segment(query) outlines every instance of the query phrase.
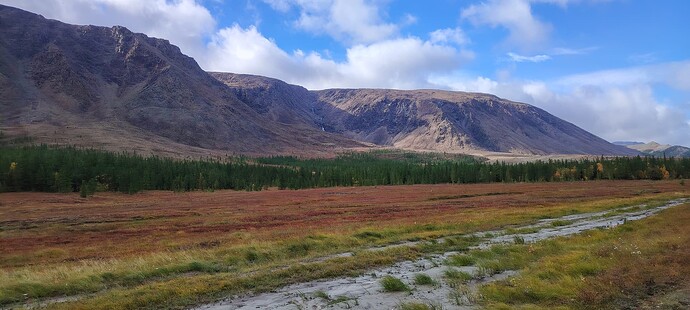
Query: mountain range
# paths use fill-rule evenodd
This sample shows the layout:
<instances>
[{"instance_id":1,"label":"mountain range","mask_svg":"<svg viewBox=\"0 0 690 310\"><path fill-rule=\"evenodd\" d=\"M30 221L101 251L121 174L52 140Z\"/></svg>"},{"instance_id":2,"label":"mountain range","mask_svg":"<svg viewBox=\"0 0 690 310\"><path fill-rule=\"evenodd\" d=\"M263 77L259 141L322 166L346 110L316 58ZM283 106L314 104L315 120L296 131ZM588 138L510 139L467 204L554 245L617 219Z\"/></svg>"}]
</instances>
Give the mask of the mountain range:
<instances>
[{"instance_id":1,"label":"mountain range","mask_svg":"<svg viewBox=\"0 0 690 310\"><path fill-rule=\"evenodd\" d=\"M26 137L40 143L65 144L178 156L206 156L232 153L254 155L286 154L324 156L347 149L389 147L413 150L452 152L493 152L542 155L553 154L627 155L639 154L636 150L612 144L574 125L531 105L509 101L487 94L433 90L331 89L314 91L267 77L204 71L196 62L167 41L132 32L122 26L106 27L71 25L7 6L0 6L0 126L6 139Z\"/></svg>"},{"instance_id":2,"label":"mountain range","mask_svg":"<svg viewBox=\"0 0 690 310\"><path fill-rule=\"evenodd\" d=\"M690 148L683 146L678 145L660 144L654 141L648 143L636 142L614 142L614 144L625 146L631 149L638 151L643 154L646 155L658 157L690 157Z\"/></svg>"}]
</instances>

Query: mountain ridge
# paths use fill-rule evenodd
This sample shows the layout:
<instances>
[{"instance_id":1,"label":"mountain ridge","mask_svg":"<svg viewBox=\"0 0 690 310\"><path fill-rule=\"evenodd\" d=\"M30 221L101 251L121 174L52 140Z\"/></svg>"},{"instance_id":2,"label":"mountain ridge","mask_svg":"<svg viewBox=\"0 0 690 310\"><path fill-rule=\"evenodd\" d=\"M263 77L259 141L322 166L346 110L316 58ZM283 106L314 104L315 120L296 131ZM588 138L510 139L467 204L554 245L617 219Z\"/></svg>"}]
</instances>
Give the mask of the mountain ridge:
<instances>
[{"instance_id":1,"label":"mountain ridge","mask_svg":"<svg viewBox=\"0 0 690 310\"><path fill-rule=\"evenodd\" d=\"M0 39L0 66L2 73L1 90L3 110L3 126L23 129L30 134L41 130L37 124L53 128L53 133L68 127L97 127L100 122L112 127L129 129L120 138L126 141L133 136L139 141L160 138L170 140L175 143L201 149L219 150L248 154L273 154L299 152L304 149L312 149L315 153L330 152L334 145L362 146L357 142L309 128L296 128L267 121L233 94L228 88L201 69L195 61L166 40L152 38L132 32L123 27L74 26L10 7L0 6L0 31L3 35ZM103 135L114 135L118 132L110 131L92 135L82 134L83 143L74 138L70 139L71 143L98 144ZM39 133L52 139L49 128ZM152 148L166 147L161 145Z\"/></svg>"},{"instance_id":2,"label":"mountain ridge","mask_svg":"<svg viewBox=\"0 0 690 310\"><path fill-rule=\"evenodd\" d=\"M430 151L457 152L482 151L540 155L549 154L632 155L635 151L613 145L536 107L499 98L490 94L455 92L436 90L336 89L313 91L275 79L260 76L203 71L193 58L187 56L167 41L132 32L121 26L107 27L70 25L21 10L0 5L0 95L2 130L12 136L28 136L36 138L38 142L103 147L114 150L139 150L150 153L210 154L233 153L256 155L288 154L321 156L347 149L378 146Z\"/></svg>"},{"instance_id":3,"label":"mountain ridge","mask_svg":"<svg viewBox=\"0 0 690 310\"><path fill-rule=\"evenodd\" d=\"M625 146L629 148L640 152L645 155L648 155L658 157L690 157L690 148L680 145L660 144L654 141L646 143L638 142L625 144Z\"/></svg>"},{"instance_id":4,"label":"mountain ridge","mask_svg":"<svg viewBox=\"0 0 690 310\"><path fill-rule=\"evenodd\" d=\"M277 103L266 98L283 98L292 105L298 104L303 118L301 124L318 127L325 131L344 135L349 138L384 146L408 149L446 152L451 151L471 152L478 151L539 155L556 154L625 155L634 155L638 152L611 144L532 105L502 99L492 94L461 92L430 89L406 90L382 89L330 89L310 91L303 87L272 78L252 75L214 72L210 74L238 92L244 92L250 88L261 100L255 101L259 113L271 114ZM295 98L284 91L291 88L300 94Z\"/></svg>"}]
</instances>

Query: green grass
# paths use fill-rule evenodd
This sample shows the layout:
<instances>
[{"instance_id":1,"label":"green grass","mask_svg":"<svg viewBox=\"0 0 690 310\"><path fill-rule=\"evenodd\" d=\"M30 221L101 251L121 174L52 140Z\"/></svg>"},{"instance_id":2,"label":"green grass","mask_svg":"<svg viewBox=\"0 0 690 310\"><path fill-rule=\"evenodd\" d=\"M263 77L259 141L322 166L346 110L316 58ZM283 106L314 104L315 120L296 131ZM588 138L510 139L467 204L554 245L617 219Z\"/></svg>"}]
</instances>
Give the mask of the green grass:
<instances>
[{"instance_id":1,"label":"green grass","mask_svg":"<svg viewBox=\"0 0 690 310\"><path fill-rule=\"evenodd\" d=\"M471 274L451 268L444 271L444 275L446 282L451 288L455 288L463 285L473 279L473 277Z\"/></svg>"},{"instance_id":2,"label":"green grass","mask_svg":"<svg viewBox=\"0 0 690 310\"><path fill-rule=\"evenodd\" d=\"M423 273L419 273L414 275L414 283L417 285L434 285L437 283L428 275Z\"/></svg>"},{"instance_id":3,"label":"green grass","mask_svg":"<svg viewBox=\"0 0 690 310\"><path fill-rule=\"evenodd\" d=\"M403 282L399 279L389 275L383 277L380 281L380 283L382 287L385 292L401 292L410 291L410 288Z\"/></svg>"},{"instance_id":4,"label":"green grass","mask_svg":"<svg viewBox=\"0 0 690 310\"><path fill-rule=\"evenodd\" d=\"M489 253L475 254L485 257L486 261L498 265L516 267L521 270L518 276L502 281L491 283L479 288L486 308L505 309L552 309L557 307L563 309L636 309L649 298L679 289L687 288L686 276L690 271L690 228L690 204L663 211L660 215L639 221L630 222L609 230L593 230L574 236L544 241L528 245L514 245L501 250L505 254L500 257Z\"/></svg>"},{"instance_id":5,"label":"green grass","mask_svg":"<svg viewBox=\"0 0 690 310\"><path fill-rule=\"evenodd\" d=\"M318 298L325 299L323 300L330 301L331 299L331 297L325 292L321 290L319 290L313 293L313 297Z\"/></svg>"},{"instance_id":6,"label":"green grass","mask_svg":"<svg viewBox=\"0 0 690 310\"><path fill-rule=\"evenodd\" d=\"M460 267L467 266L475 265L476 259L472 256L464 254L459 254L451 256L445 261L447 265Z\"/></svg>"},{"instance_id":7,"label":"green grass","mask_svg":"<svg viewBox=\"0 0 690 310\"><path fill-rule=\"evenodd\" d=\"M509 235L526 234L530 234L538 232L542 229L542 227L538 227L534 226L536 227L515 228L510 228L506 229L505 234Z\"/></svg>"},{"instance_id":8,"label":"green grass","mask_svg":"<svg viewBox=\"0 0 690 310\"><path fill-rule=\"evenodd\" d=\"M550 223L554 227L566 226L571 224L575 222L574 221L568 220L556 220Z\"/></svg>"},{"instance_id":9,"label":"green grass","mask_svg":"<svg viewBox=\"0 0 690 310\"><path fill-rule=\"evenodd\" d=\"M353 236L359 239L380 239L384 238L384 235L378 232L365 231L356 234Z\"/></svg>"}]
</instances>

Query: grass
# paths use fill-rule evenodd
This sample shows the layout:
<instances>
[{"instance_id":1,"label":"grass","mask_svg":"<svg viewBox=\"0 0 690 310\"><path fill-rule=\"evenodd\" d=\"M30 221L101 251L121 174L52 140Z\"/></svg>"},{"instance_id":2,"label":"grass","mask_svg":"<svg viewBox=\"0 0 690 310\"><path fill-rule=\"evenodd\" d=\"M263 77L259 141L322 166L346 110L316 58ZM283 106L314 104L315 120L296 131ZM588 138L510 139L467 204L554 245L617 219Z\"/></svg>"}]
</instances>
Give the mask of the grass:
<instances>
[{"instance_id":1,"label":"grass","mask_svg":"<svg viewBox=\"0 0 690 310\"><path fill-rule=\"evenodd\" d=\"M319 298L327 302L327 305L333 305L343 303L348 303L348 309L349 307L349 303L350 301L354 301L354 305L358 304L357 300L350 297L345 296L341 295L334 298L333 298L325 292L321 290L318 290L311 295L315 298Z\"/></svg>"},{"instance_id":2,"label":"grass","mask_svg":"<svg viewBox=\"0 0 690 310\"><path fill-rule=\"evenodd\" d=\"M463 284L459 284L454 286L449 294L449 296L456 306L460 306L468 304L473 306L478 300L478 296L470 289L468 285Z\"/></svg>"},{"instance_id":3,"label":"grass","mask_svg":"<svg viewBox=\"0 0 690 310\"><path fill-rule=\"evenodd\" d=\"M313 296L316 298L320 298L324 300L329 301L331 300L331 297L325 292L321 290L319 290L315 292L314 291Z\"/></svg>"},{"instance_id":4,"label":"grass","mask_svg":"<svg viewBox=\"0 0 690 310\"><path fill-rule=\"evenodd\" d=\"M447 284L452 288L456 288L464 286L468 282L474 278L471 274L452 268L448 268L448 269L444 271L444 276Z\"/></svg>"},{"instance_id":5,"label":"grass","mask_svg":"<svg viewBox=\"0 0 690 310\"><path fill-rule=\"evenodd\" d=\"M610 182L605 192L596 181L570 184L513 184L370 187L248 193L227 191L187 193L147 192L134 195L98 193L88 200L81 200L77 194L13 193L0 194L3 218L0 234L0 307L15 307L28 298L34 300L63 296L84 296L78 300L52 305L56 308L85 309L128 308L181 308L215 300L234 294L269 291L288 284L323 278L361 274L372 268L447 250L465 251L480 240L475 237L460 237L456 235L530 223L542 217L557 217L568 213L608 210L622 206L662 201L681 196L677 182ZM485 258L471 252L467 255L489 273L504 268L513 268L517 263L501 266L497 257ZM429 201L431 197L457 195L458 191L470 195L491 192L507 193L503 195L467 197L459 204L446 205L444 201ZM417 246L379 251L365 251L369 247L402 242L408 240L426 241ZM315 258L350 251L357 252L355 256L321 260ZM662 193L638 196L634 195L641 188L654 188ZM431 242L443 236L442 242Z\"/></svg>"},{"instance_id":6,"label":"grass","mask_svg":"<svg viewBox=\"0 0 690 310\"><path fill-rule=\"evenodd\" d=\"M434 285L437 283L428 275L423 273L419 273L414 275L414 283L417 285Z\"/></svg>"},{"instance_id":7,"label":"grass","mask_svg":"<svg viewBox=\"0 0 690 310\"><path fill-rule=\"evenodd\" d=\"M535 233L540 231L543 227L527 227L523 228L509 228L505 230L505 234L509 235L526 234L530 234Z\"/></svg>"},{"instance_id":8,"label":"grass","mask_svg":"<svg viewBox=\"0 0 690 310\"><path fill-rule=\"evenodd\" d=\"M690 220L690 203L664 211L659 215L641 221L629 222L610 230L595 230L571 237L539 242L528 245L514 245L501 260L522 262L513 266L521 270L519 276L483 286L480 290L484 306L491 308L515 308L550 309L558 306L565 309L579 309L583 308L600 309L638 308L650 297L690 286L685 275L690 274Z\"/></svg>"},{"instance_id":9,"label":"grass","mask_svg":"<svg viewBox=\"0 0 690 310\"><path fill-rule=\"evenodd\" d=\"M401 280L392 276L388 275L385 275L380 281L380 283L383 289L383 291L388 292L405 292L410 291L410 288Z\"/></svg>"},{"instance_id":10,"label":"grass","mask_svg":"<svg viewBox=\"0 0 690 310\"><path fill-rule=\"evenodd\" d=\"M452 266L462 267L463 266L470 266L475 264L476 260L473 256L462 254L458 254L450 257L446 260L446 264Z\"/></svg>"},{"instance_id":11,"label":"grass","mask_svg":"<svg viewBox=\"0 0 690 310\"><path fill-rule=\"evenodd\" d=\"M554 227L566 226L571 224L575 222L574 221L568 220L556 220L551 222L551 225Z\"/></svg>"}]
</instances>

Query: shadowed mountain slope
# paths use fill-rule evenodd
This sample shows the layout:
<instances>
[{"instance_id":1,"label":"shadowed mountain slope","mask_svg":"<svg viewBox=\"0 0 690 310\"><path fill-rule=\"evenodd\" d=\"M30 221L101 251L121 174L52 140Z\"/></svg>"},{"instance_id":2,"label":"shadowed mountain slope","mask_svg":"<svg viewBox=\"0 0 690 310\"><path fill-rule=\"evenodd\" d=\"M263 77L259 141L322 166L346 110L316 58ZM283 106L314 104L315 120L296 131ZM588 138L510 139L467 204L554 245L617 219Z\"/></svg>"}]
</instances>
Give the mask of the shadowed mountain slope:
<instances>
[{"instance_id":1,"label":"shadowed mountain slope","mask_svg":"<svg viewBox=\"0 0 690 310\"><path fill-rule=\"evenodd\" d=\"M44 18L39 15L0 5L0 95L2 107L2 127L9 133L24 132L31 136L42 137L49 142L65 138L61 134L69 136L69 144L96 146L116 134L125 148L129 142L160 141L161 145L150 148L164 147L170 143L203 149L224 150L243 153L264 154L299 152L306 150L323 151L338 146L356 146L360 144L313 128L299 128L269 121L236 97L231 90L201 69L193 59L181 53L179 49L165 40L152 38L132 32L123 27L75 26ZM92 128L70 137L70 128Z\"/></svg>"}]
</instances>

